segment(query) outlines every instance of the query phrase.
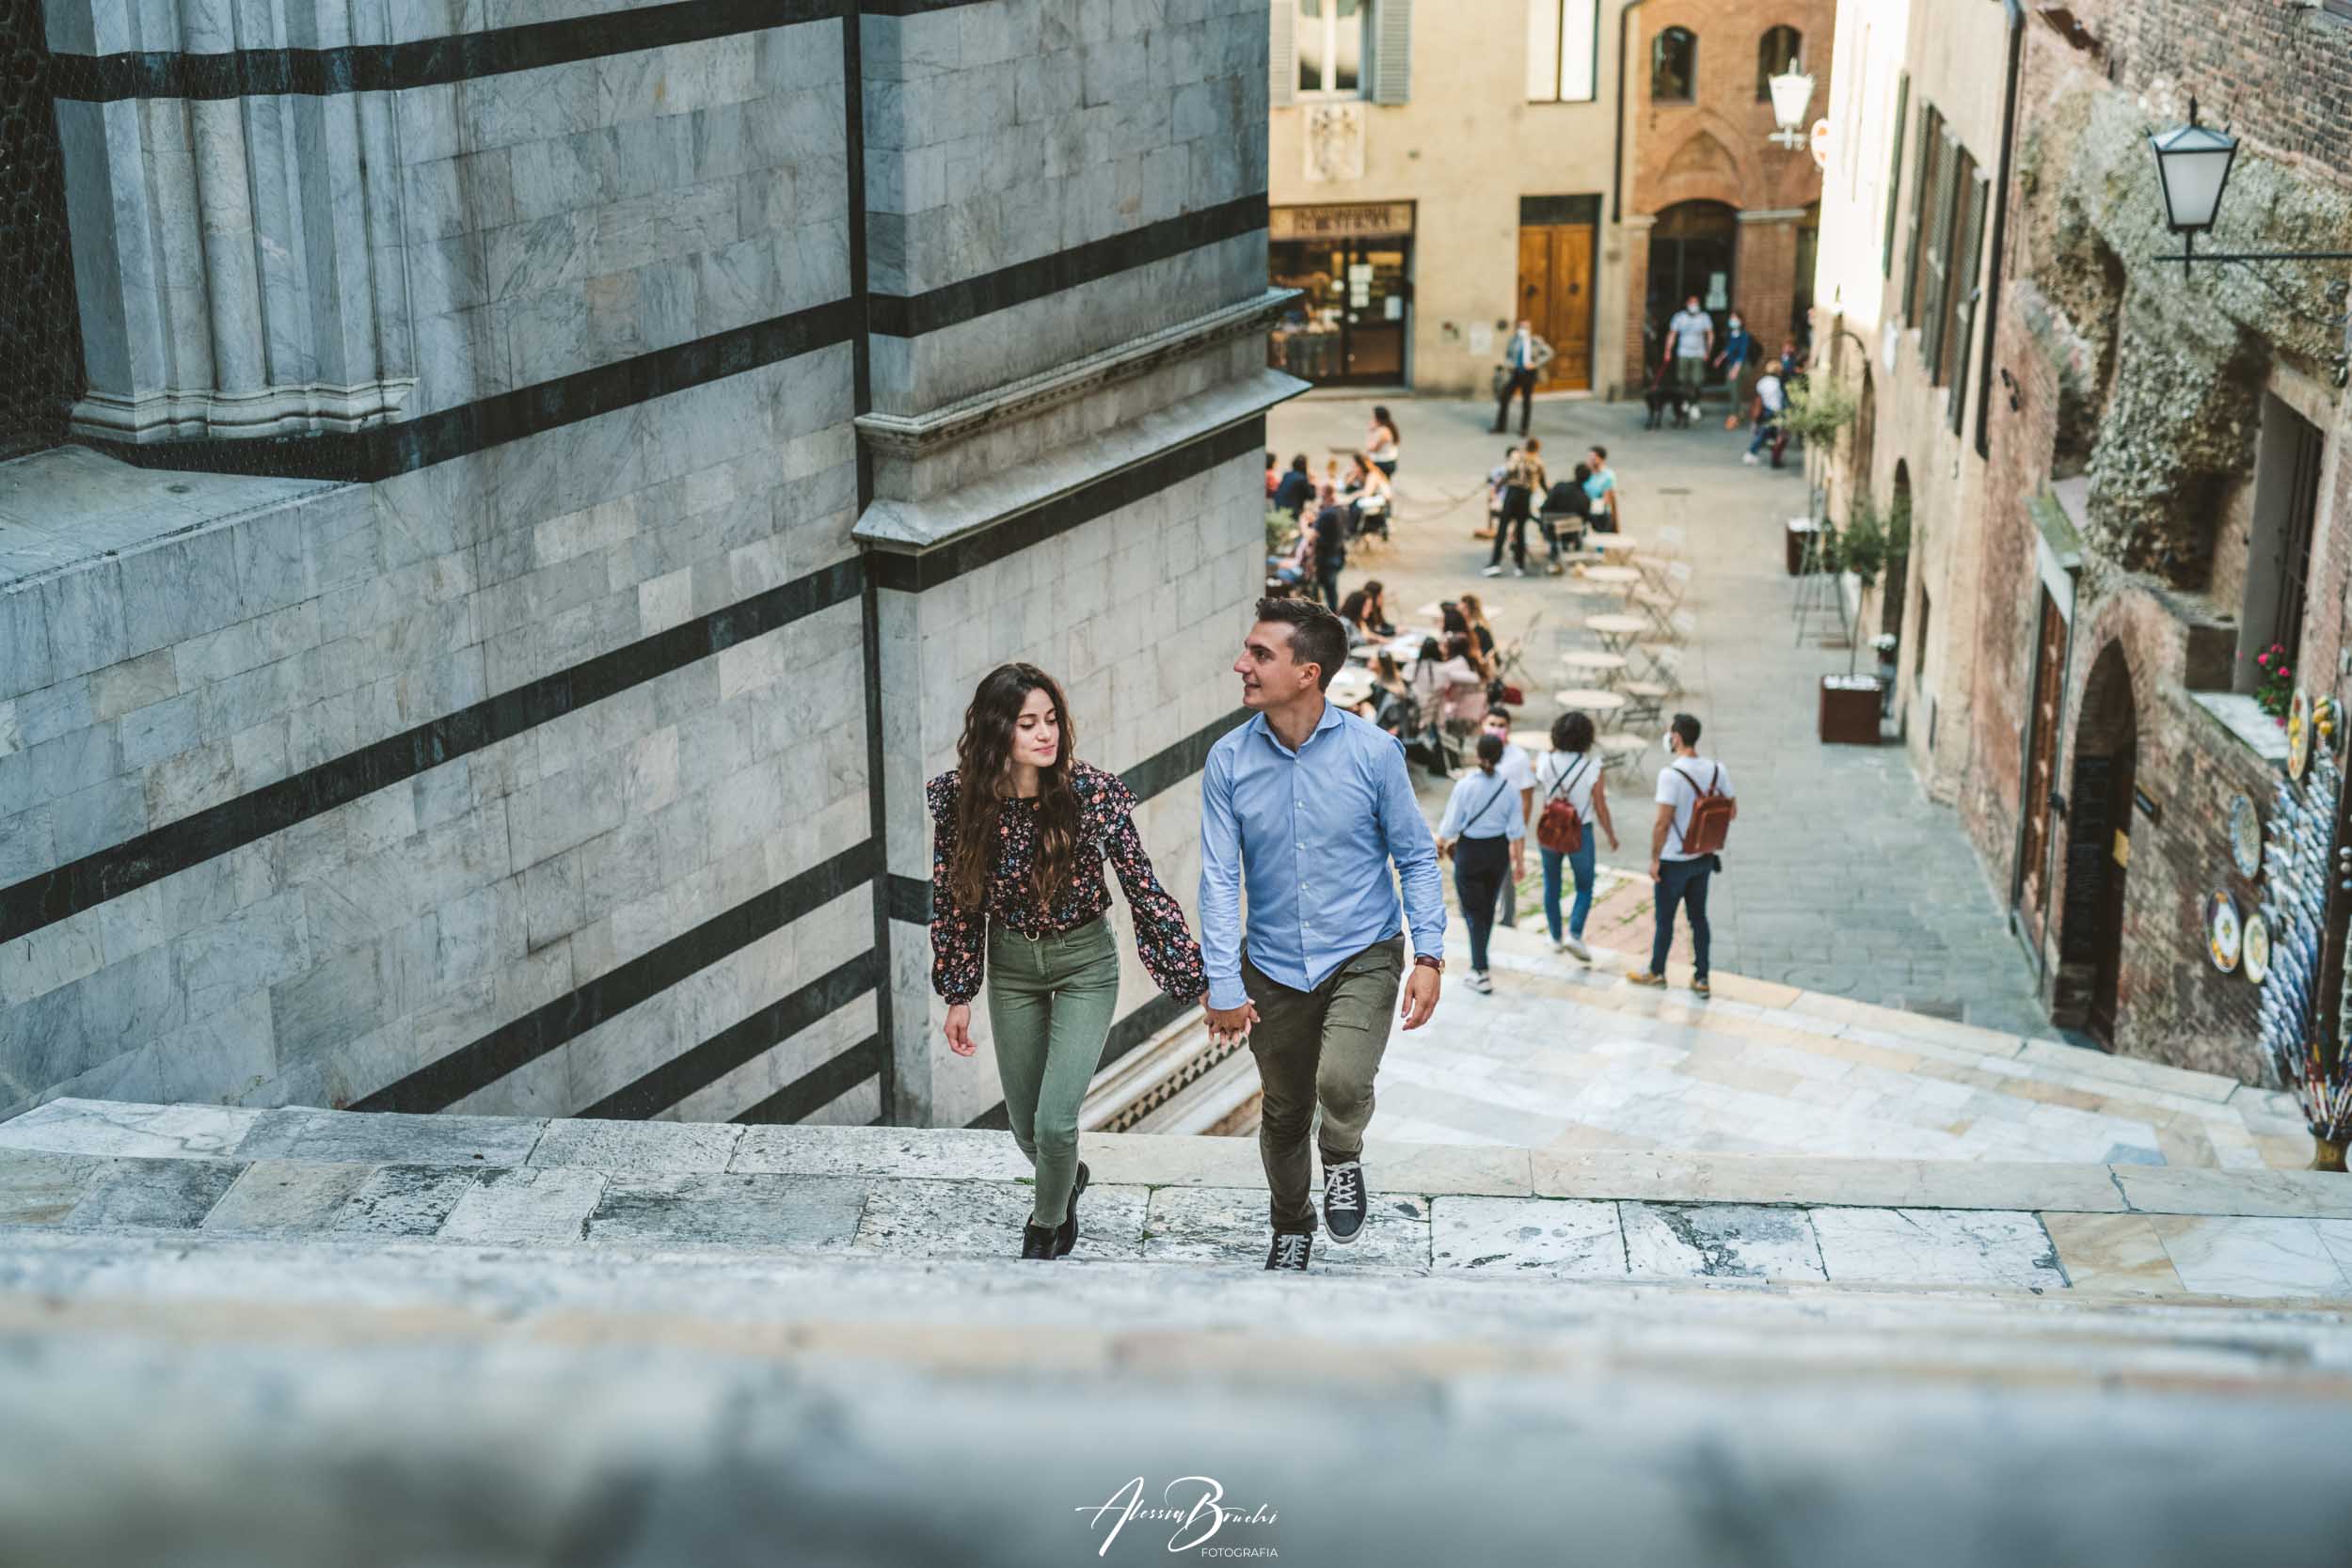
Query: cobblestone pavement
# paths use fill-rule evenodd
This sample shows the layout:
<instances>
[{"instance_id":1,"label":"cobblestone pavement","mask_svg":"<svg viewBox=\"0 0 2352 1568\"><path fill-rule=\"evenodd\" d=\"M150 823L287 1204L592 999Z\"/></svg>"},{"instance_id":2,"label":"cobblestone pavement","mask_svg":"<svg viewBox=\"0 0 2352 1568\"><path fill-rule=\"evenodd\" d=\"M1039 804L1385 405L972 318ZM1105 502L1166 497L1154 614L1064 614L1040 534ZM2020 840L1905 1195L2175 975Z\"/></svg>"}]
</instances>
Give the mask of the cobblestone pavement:
<instances>
[{"instance_id":1,"label":"cobblestone pavement","mask_svg":"<svg viewBox=\"0 0 2352 1568\"><path fill-rule=\"evenodd\" d=\"M1816 732L1818 675L1845 670L1849 653L1811 636L1800 646L1790 613L1797 582L1784 571L1784 520L1806 511L1806 487L1794 451L1785 471L1741 466L1744 436L1720 428L1644 432L1639 406L1560 399L1537 404L1534 430L1557 478L1596 440L1607 446L1626 494L1625 531L1636 539L1679 526L1697 571L1686 604L1697 620L1681 704L1707 726L1700 749L1730 768L1742 810L1710 897L1714 969L2022 1034L2053 1033L2033 991L2026 960L1953 813L1927 800L1900 749L1821 745ZM1581 618L1610 607L1543 577L1480 578L1489 546L1469 536L1484 520L1483 480L1507 442L1487 433L1492 408L1472 403L1316 396L1277 409L1268 436L1283 461L1305 451L1319 471L1326 457L1359 444L1373 401L1388 401L1403 430L1396 546L1349 567L1343 588L1375 575L1387 583L1394 614L1468 590L1481 592L1505 641L1534 625L1523 728L1546 728L1556 714L1562 651L1597 645ZM1649 804L1643 798L1616 812L1625 847L1600 862L1638 874L1602 900L1587 934L1624 951L1643 950L1650 926L1645 869ZM1422 789L1433 818L1443 803L1441 785ZM1644 761L1647 779L1661 760L1655 748ZM1533 900L1522 897L1523 918L1539 921ZM1675 956L1688 958L1686 929Z\"/></svg>"}]
</instances>

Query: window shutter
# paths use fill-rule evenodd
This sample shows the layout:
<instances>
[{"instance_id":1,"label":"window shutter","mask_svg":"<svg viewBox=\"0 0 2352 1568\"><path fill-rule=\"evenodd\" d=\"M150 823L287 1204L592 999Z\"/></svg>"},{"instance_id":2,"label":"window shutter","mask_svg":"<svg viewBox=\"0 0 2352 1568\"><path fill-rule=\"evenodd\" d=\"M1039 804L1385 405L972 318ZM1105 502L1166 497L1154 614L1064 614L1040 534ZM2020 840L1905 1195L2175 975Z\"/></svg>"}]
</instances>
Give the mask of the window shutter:
<instances>
[{"instance_id":1,"label":"window shutter","mask_svg":"<svg viewBox=\"0 0 2352 1568\"><path fill-rule=\"evenodd\" d=\"M1900 186L1900 171L1902 166L1908 100L1908 75L1905 71L1899 76L1898 96L1894 118L1893 147L1886 192L1883 248L1883 276L1891 280Z\"/></svg>"},{"instance_id":2,"label":"window shutter","mask_svg":"<svg viewBox=\"0 0 2352 1568\"><path fill-rule=\"evenodd\" d=\"M1296 0L1270 0L1269 103L1276 106L1295 103L1296 93L1296 65L1295 30L1296 24Z\"/></svg>"},{"instance_id":3,"label":"window shutter","mask_svg":"<svg viewBox=\"0 0 2352 1568\"><path fill-rule=\"evenodd\" d=\"M1953 341L1947 346L1954 359L1949 414L1950 428L1957 435L1963 429L1968 375L1968 348L1981 293L1978 280L1980 268L1979 253L1989 196L1989 181L1980 173L1972 180L1966 195L1966 214L1958 249L1954 253L1952 287L1959 293L1959 303L1954 314Z\"/></svg>"},{"instance_id":4,"label":"window shutter","mask_svg":"<svg viewBox=\"0 0 2352 1568\"><path fill-rule=\"evenodd\" d=\"M1919 319L1917 308L1927 237L1925 215L1931 211L1931 186L1942 147L1940 116L1931 103L1925 107L1921 120L1906 250L1906 276L1903 293L1902 314L1907 324L1916 325Z\"/></svg>"},{"instance_id":5,"label":"window shutter","mask_svg":"<svg viewBox=\"0 0 2352 1568\"><path fill-rule=\"evenodd\" d=\"M1950 249L1954 238L1953 205L1962 166L1967 154L1947 138L1938 157L1931 208L1923 219L1925 254L1919 321L1923 363L1933 384L1940 383L1941 353L1947 318L1948 289L1951 280Z\"/></svg>"},{"instance_id":6,"label":"window shutter","mask_svg":"<svg viewBox=\"0 0 2352 1568\"><path fill-rule=\"evenodd\" d=\"M1373 31L1373 101L1382 104L1403 104L1409 97L1412 0L1374 0L1371 21Z\"/></svg>"}]
</instances>

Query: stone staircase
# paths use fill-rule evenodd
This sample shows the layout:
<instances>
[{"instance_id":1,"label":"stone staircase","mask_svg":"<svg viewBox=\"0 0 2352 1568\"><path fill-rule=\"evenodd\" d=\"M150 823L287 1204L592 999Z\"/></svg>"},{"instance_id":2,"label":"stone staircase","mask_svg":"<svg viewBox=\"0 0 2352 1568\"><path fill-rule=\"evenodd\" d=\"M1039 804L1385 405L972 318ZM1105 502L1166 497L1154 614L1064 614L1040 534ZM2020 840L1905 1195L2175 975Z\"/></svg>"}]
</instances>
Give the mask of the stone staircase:
<instances>
[{"instance_id":1,"label":"stone staircase","mask_svg":"<svg viewBox=\"0 0 2352 1568\"><path fill-rule=\"evenodd\" d=\"M1273 1546L1293 1561L1556 1560L1839 1563L2333 1561L2352 1508L2334 1456L2352 1436L2352 1186L2311 1173L1375 1143L1366 1153L1378 1202L1363 1243L1320 1249L1309 1279L1263 1274L1263 1193L1252 1140L1089 1133L1085 1235L1073 1259L1049 1268L1007 1258L1030 1191L1009 1138L975 1132L426 1117L56 1101L0 1126L0 1516L32 1562L927 1562L1072 1561L1104 1545L1116 1518L1089 1514L1132 1478L1217 1477L1228 1505L1279 1517L1221 1527L1217 1545ZM1163 1558L1174 1523L1136 1518L1104 1553Z\"/></svg>"}]
</instances>

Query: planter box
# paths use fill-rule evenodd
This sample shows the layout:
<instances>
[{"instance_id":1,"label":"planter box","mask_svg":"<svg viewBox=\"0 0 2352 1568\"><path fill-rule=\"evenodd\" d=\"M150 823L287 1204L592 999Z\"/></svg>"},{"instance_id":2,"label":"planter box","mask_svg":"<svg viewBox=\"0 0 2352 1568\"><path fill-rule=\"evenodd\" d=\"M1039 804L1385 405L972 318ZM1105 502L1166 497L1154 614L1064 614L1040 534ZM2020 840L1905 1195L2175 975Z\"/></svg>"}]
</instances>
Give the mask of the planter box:
<instances>
[{"instance_id":1,"label":"planter box","mask_svg":"<svg viewBox=\"0 0 2352 1568\"><path fill-rule=\"evenodd\" d=\"M1880 745L1880 725L1884 688L1877 676L1821 676L1820 696L1819 738L1824 744Z\"/></svg>"},{"instance_id":2,"label":"planter box","mask_svg":"<svg viewBox=\"0 0 2352 1568\"><path fill-rule=\"evenodd\" d=\"M1808 519L1790 519L1787 524L1785 541L1787 575L1792 578L1800 576L1804 570L1805 552L1811 541L1816 525Z\"/></svg>"}]
</instances>

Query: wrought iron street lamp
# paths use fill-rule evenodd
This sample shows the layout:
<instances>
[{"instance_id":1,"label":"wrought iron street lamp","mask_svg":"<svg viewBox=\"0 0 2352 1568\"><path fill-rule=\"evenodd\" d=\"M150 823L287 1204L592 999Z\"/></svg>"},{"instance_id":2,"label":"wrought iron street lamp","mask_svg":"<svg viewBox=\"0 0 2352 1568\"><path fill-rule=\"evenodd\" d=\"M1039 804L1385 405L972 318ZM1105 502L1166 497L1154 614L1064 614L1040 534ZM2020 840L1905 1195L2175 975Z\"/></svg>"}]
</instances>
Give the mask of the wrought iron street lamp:
<instances>
[{"instance_id":1,"label":"wrought iron street lamp","mask_svg":"<svg viewBox=\"0 0 2352 1568\"><path fill-rule=\"evenodd\" d=\"M1811 74L1801 71L1796 61L1791 60L1786 71L1769 79L1768 87L1779 130L1769 138L1790 151L1806 146L1807 137L1804 126L1815 85Z\"/></svg>"},{"instance_id":2,"label":"wrought iron street lamp","mask_svg":"<svg viewBox=\"0 0 2352 1568\"><path fill-rule=\"evenodd\" d=\"M2234 135L2199 123L2196 100L2190 99L2188 124L2149 136L2157 163L2168 228L2182 237L2182 252L2156 260L2182 261L2185 273L2191 263L2221 261L2246 262L2352 261L2352 252L2195 253L2194 237L2212 230L2238 145Z\"/></svg>"}]
</instances>

